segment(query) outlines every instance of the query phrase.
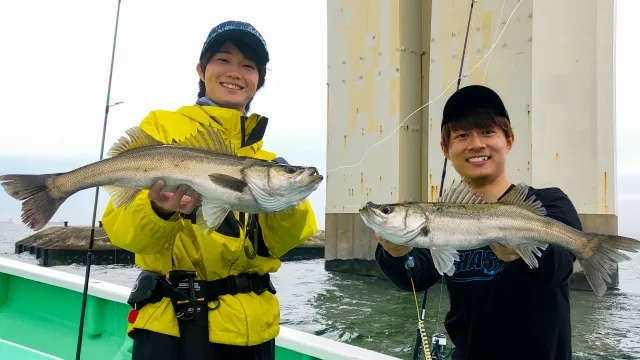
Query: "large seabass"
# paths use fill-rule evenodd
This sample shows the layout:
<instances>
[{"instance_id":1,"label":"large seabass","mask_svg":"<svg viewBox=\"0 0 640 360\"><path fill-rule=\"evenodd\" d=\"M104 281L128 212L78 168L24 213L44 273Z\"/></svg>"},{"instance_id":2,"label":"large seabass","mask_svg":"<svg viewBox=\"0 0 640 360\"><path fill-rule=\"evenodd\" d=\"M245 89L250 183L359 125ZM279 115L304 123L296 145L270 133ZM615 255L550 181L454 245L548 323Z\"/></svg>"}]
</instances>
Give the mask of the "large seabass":
<instances>
[{"instance_id":1,"label":"large seabass","mask_svg":"<svg viewBox=\"0 0 640 360\"><path fill-rule=\"evenodd\" d=\"M126 206L144 189L149 189L158 179L166 182L165 191L174 191L181 184L188 185L201 196L202 206L198 209L197 220L200 227L215 230L229 211L239 211L247 213L260 213L280 211L294 207L316 190L323 179L315 167L284 165L257 159L237 156L231 145L225 142L214 128L208 127L181 143L168 145L159 142L139 128L135 127L127 130L129 138L121 137L112 147L108 153L109 158L63 173L34 175L14 174L0 176L1 185L10 196L22 202L22 221L32 229L38 230L45 226L55 214L60 205L78 191L102 185L112 197L115 207Z\"/></svg>"},{"instance_id":2,"label":"large seabass","mask_svg":"<svg viewBox=\"0 0 640 360\"><path fill-rule=\"evenodd\" d=\"M566 247L574 253L594 291L601 297L606 290L605 281L609 281L617 262L631 259L619 250L635 252L640 248L640 241L628 237L582 232L546 216L546 211L533 196L527 198L528 188L527 184L519 184L503 198L496 202L489 201L475 194L467 182L463 180L444 194L440 200L432 203L368 204L360 209L360 215L366 225L392 243L430 250L435 266L439 273L452 275L455 269L453 263L459 259L457 250L476 249L495 242L514 248L525 262L532 268L539 266L536 256L550 244Z\"/></svg>"}]
</instances>

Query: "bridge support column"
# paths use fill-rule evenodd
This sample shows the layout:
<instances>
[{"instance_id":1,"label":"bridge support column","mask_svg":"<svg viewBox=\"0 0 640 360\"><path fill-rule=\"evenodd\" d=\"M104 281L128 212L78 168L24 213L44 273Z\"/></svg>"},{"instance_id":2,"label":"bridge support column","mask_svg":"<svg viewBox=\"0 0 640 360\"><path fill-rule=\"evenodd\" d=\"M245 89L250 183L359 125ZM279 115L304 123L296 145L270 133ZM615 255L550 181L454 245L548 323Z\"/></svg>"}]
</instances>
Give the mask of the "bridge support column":
<instances>
[{"instance_id":1,"label":"bridge support column","mask_svg":"<svg viewBox=\"0 0 640 360\"><path fill-rule=\"evenodd\" d=\"M325 249L326 268L331 270L364 273L376 273L378 267L372 262L376 242L371 231L365 227L358 214L358 208L368 200L376 202L391 202L407 200L419 200L421 196L421 171L422 115L427 112L419 112L406 121L399 130L391 134L408 115L421 106L423 47L423 38L430 30L423 31L423 16L430 20L429 8L423 9L423 0L380 0L368 1L328 0L328 111L327 170L353 165L328 173L325 229L326 241ZM362 159L368 148L389 136L389 138L373 149Z\"/></svg>"},{"instance_id":2,"label":"bridge support column","mask_svg":"<svg viewBox=\"0 0 640 360\"><path fill-rule=\"evenodd\" d=\"M372 233L365 228L356 212L365 201L390 202L409 200L433 201L439 193L443 161L440 145L440 119L445 101L456 89L471 2L466 0L384 1L367 2L330 0L328 8L329 34L329 56L327 169L358 164L328 173L326 220L326 269L363 273L376 273L376 267L371 262L376 243ZM496 90L503 98L511 117L516 139L508 164L508 175L513 182L524 181L535 187L559 187L570 197L579 213L585 230L613 234L617 233L615 133L615 1L567 0L561 3L551 0L507 0L474 2L461 85L484 84ZM590 289L577 263L572 283L574 289ZM417 112L395 133L390 133L410 114L430 100L430 105ZM458 175L448 165L445 187ZM385 141L362 157L370 146L388 137Z\"/></svg>"}]
</instances>

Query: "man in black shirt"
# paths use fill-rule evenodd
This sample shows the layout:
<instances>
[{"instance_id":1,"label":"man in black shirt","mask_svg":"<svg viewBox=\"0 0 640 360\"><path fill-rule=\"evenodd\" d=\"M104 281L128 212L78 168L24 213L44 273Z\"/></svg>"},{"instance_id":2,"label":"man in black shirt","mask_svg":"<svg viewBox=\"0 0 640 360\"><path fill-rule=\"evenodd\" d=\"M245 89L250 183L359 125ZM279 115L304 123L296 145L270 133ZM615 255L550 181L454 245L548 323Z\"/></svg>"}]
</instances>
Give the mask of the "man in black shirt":
<instances>
[{"instance_id":1,"label":"man in black shirt","mask_svg":"<svg viewBox=\"0 0 640 360\"><path fill-rule=\"evenodd\" d=\"M460 259L455 265L455 273L451 276L444 275L450 299L450 310L445 319L445 328L456 348L452 360L500 359L519 360L570 360L572 356L569 287L568 283L575 257L569 250L550 244L539 259L539 267L531 269L514 250L497 243L483 248L459 251ZM508 114L501 99L495 92L483 86L467 86L454 93L446 103L443 111L441 148L444 154L459 174L469 179L473 188L489 200L499 200L515 187L507 178L505 162L514 140ZM392 282L400 288L408 291L412 290L411 282L405 269L405 262L408 256L413 256L415 264L411 274L417 291L424 291L441 279L433 263L429 250L412 248L393 244L378 236L375 258L380 268ZM528 195L535 195L545 208L548 216L582 231L577 211L565 193L557 188L534 189L530 187Z\"/></svg>"}]
</instances>

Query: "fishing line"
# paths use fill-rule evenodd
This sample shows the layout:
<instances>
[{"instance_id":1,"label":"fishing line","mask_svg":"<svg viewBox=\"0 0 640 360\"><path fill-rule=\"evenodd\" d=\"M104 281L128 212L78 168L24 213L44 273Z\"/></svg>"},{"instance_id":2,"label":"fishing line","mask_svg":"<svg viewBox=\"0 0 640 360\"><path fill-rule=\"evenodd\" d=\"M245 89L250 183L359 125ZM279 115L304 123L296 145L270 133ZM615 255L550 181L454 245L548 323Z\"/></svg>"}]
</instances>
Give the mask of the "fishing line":
<instances>
[{"instance_id":1,"label":"fishing line","mask_svg":"<svg viewBox=\"0 0 640 360\"><path fill-rule=\"evenodd\" d=\"M92 251L94 243L95 226L99 193L100 187L96 187L93 210L92 221L92 226L90 232L89 246L87 251L86 268L82 298L81 310L77 344L76 355L76 360L80 359L81 350L82 344L84 323L85 317L91 262L93 254ZM110 99L112 79L114 62L120 12L121 0L118 0L112 49L108 83L105 110L103 124L100 154L100 160L104 159L103 158L108 115L110 106Z\"/></svg>"},{"instance_id":2,"label":"fishing line","mask_svg":"<svg viewBox=\"0 0 640 360\"><path fill-rule=\"evenodd\" d=\"M467 47L468 36L473 12L474 5L477 0L471 0L469 16L461 60L460 67L459 75L457 84L456 91L460 89L461 81L460 81L463 68L464 68L464 61L466 53ZM444 284L444 276L442 276L440 284L440 289L438 307L436 325L436 333L439 329L441 308L443 288ZM442 197L444 180L446 175L447 159L445 156L441 179L441 183L439 195L440 199ZM427 296L427 292L425 289L424 296L425 297ZM491 51L488 53L491 54Z\"/></svg>"},{"instance_id":3,"label":"fishing line","mask_svg":"<svg viewBox=\"0 0 640 360\"><path fill-rule=\"evenodd\" d=\"M451 86L462 78L466 77L475 70L478 66L482 64L486 58L490 55L500 39L502 35L507 28L510 21L523 0L519 0L511 13L498 37L493 44L485 56L470 70L463 75L456 78L446 87L442 93L414 111L409 115L389 134L384 138L371 146L357 163L352 165L346 165L327 170L327 174L340 169L357 167L361 164L368 153L375 147L389 139L395 132L399 130L408 119L420 110L434 102L444 95Z\"/></svg>"},{"instance_id":4,"label":"fishing line","mask_svg":"<svg viewBox=\"0 0 640 360\"><path fill-rule=\"evenodd\" d=\"M424 320L426 309L426 302L428 293L426 289L423 294L422 305L422 312L418 314L418 329L415 342L413 358L418 359L419 355L419 351L420 344L425 350L429 340L425 340L426 334L424 327ZM512 17L523 0L519 0L505 23L504 27L496 39L494 34L493 44L488 53L469 71L463 76L465 77L477 68L488 56L489 60L486 65L482 83L484 82L490 61L492 52L497 43L506 29ZM468 37L473 11L474 4L478 0L471 0L469 17L468 21L458 77L456 90L460 89L460 81L462 77L462 71L464 67L464 61L466 53ZM440 318L444 280L444 275L440 283L438 307L436 325L436 333L438 332L440 323ZM445 156L442 172L439 196L442 196L447 168L447 159ZM499 28L506 0L503 0L500 16L496 26L495 34ZM444 92L434 99L428 103L432 103L444 94ZM441 358L445 354L436 354L437 358ZM452 82L446 87L445 92L451 86ZM379 144L372 145L372 148ZM448 355L451 355L453 348ZM393 132L398 130L401 125ZM427 360L429 357L425 355ZM363 157L360 162L365 158ZM406 118L403 123L407 120Z\"/></svg>"},{"instance_id":5,"label":"fishing line","mask_svg":"<svg viewBox=\"0 0 640 360\"><path fill-rule=\"evenodd\" d=\"M503 13L504 7L506 3L506 0L503 0L503 2L499 18L496 26L496 30L494 34L494 38L492 42L496 40L495 38L497 34L497 29L499 28ZM491 55L490 55L485 67L485 72L484 72L481 84L484 84L485 80L491 60Z\"/></svg>"},{"instance_id":6,"label":"fishing line","mask_svg":"<svg viewBox=\"0 0 640 360\"><path fill-rule=\"evenodd\" d=\"M470 8L463 49L460 65L459 75L457 80L456 91L460 89L462 74L464 68L468 37L471 21L473 14L473 10L476 0L471 0ZM439 331L440 318L444 280L444 276L441 277L440 286L436 326L436 332ZM442 197L444 180L446 175L447 165L447 159L445 156L441 178L441 183L439 195L440 199ZM422 310L422 317L418 320L424 324L424 320L426 309L426 301L428 294L426 288L423 295ZM429 342L423 338L427 335L420 331L420 335L423 344ZM494 39L494 44L489 52L485 57L492 53L493 46L497 43ZM419 340L417 336L416 341L416 348L419 347ZM476 68L484 59L484 57L472 70ZM413 354L415 359L418 355L417 352ZM513 14L517 8L517 5L514 9ZM420 330L420 323L419 326L419 331ZM506 23L505 28L506 30ZM496 32L497 34L497 27Z\"/></svg>"},{"instance_id":7,"label":"fishing line","mask_svg":"<svg viewBox=\"0 0 640 360\"><path fill-rule=\"evenodd\" d=\"M419 312L417 297L414 282L412 277L411 282L418 318L418 329L420 336L422 340L422 346L425 357L425 360L432 360L430 354L429 344L427 338L428 338L423 318L422 320Z\"/></svg>"}]
</instances>

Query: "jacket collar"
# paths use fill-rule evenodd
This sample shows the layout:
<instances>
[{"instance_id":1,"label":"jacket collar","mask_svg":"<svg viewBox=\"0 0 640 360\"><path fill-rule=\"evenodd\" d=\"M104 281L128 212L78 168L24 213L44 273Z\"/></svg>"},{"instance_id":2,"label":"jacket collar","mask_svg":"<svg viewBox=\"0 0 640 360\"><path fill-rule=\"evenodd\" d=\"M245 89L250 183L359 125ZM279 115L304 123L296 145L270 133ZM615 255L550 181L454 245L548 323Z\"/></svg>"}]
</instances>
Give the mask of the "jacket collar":
<instances>
[{"instance_id":1,"label":"jacket collar","mask_svg":"<svg viewBox=\"0 0 640 360\"><path fill-rule=\"evenodd\" d=\"M195 106L184 106L177 111L206 127L213 121L220 125L224 130L226 136L232 140L236 146L248 146L256 143L262 140L268 123L268 118L262 116L257 114L252 114L247 117L246 114L234 109L224 108L219 106L209 98L203 97L197 100Z\"/></svg>"},{"instance_id":2,"label":"jacket collar","mask_svg":"<svg viewBox=\"0 0 640 360\"><path fill-rule=\"evenodd\" d=\"M218 107L218 105L212 100L205 96L198 99L196 102L197 105L206 106L213 106ZM243 111L243 115L247 116L246 115L246 111Z\"/></svg>"}]
</instances>

